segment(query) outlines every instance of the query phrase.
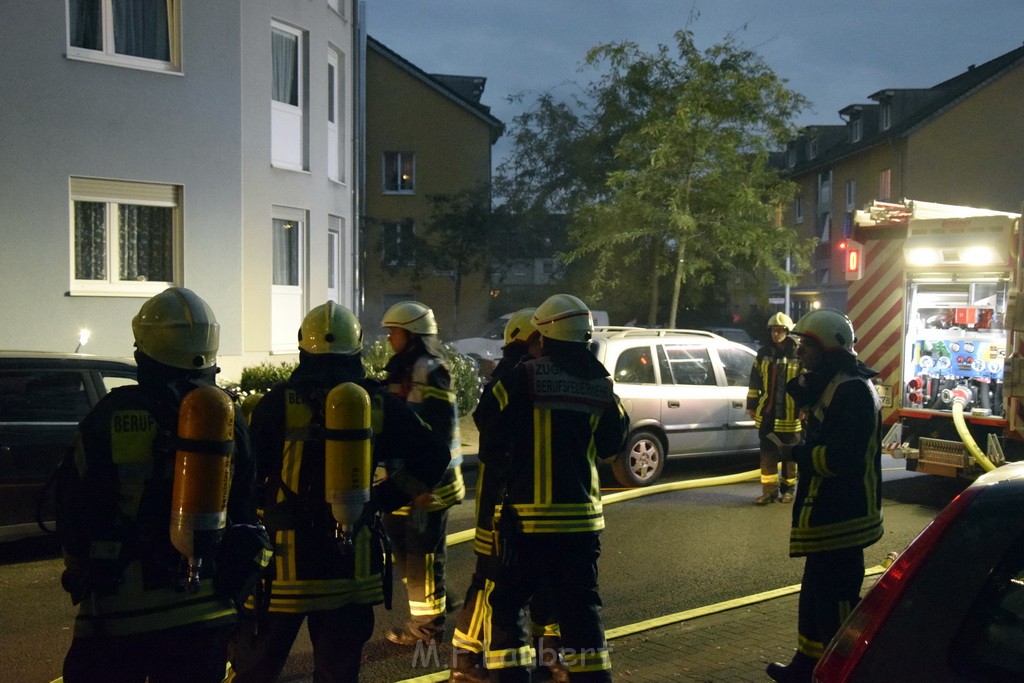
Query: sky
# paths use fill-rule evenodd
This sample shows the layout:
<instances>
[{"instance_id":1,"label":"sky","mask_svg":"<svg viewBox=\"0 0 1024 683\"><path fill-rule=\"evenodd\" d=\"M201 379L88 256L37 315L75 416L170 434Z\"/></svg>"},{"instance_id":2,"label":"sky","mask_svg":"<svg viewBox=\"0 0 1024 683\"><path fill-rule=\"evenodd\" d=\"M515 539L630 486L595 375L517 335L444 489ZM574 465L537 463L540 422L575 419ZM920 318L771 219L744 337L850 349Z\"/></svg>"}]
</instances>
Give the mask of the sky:
<instances>
[{"instance_id":1,"label":"sky","mask_svg":"<svg viewBox=\"0 0 1024 683\"><path fill-rule=\"evenodd\" d=\"M543 91L565 100L600 72L580 69L587 50L601 43L631 41L650 53L660 44L674 46L674 32L689 27L702 50L733 34L743 46L757 52L774 71L813 103L796 121L800 125L842 124L837 111L849 104L870 102L867 96L885 88L927 88L1024 44L1024 0L861 0L852 3L833 0L366 0L368 34L428 73L484 76L488 81L481 101L506 125ZM508 145L504 136L494 147L495 164L508 154ZM522 103L507 100L523 94Z\"/></svg>"}]
</instances>

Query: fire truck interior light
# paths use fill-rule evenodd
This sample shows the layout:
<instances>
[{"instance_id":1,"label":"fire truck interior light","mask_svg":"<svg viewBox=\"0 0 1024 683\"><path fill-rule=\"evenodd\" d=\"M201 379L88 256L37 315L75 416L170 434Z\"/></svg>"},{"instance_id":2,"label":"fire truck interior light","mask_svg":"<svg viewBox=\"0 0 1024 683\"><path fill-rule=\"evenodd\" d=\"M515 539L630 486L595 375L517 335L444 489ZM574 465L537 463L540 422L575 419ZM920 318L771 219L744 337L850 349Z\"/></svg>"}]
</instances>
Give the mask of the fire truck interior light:
<instances>
[{"instance_id":1,"label":"fire truck interior light","mask_svg":"<svg viewBox=\"0 0 1024 683\"><path fill-rule=\"evenodd\" d=\"M934 265L939 262L938 253L935 249L923 247L919 247L908 251L907 258L908 265L919 266L925 266Z\"/></svg>"}]
</instances>

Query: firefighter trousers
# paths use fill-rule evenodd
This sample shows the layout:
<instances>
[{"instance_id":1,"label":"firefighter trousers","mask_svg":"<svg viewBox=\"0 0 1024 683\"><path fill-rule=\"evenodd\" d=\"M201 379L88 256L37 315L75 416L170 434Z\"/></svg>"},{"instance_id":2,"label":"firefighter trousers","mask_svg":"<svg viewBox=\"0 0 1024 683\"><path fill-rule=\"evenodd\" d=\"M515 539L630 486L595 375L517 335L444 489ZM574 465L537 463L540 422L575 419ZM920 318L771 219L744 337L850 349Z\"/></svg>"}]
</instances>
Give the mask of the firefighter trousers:
<instances>
[{"instance_id":1,"label":"firefighter trousers","mask_svg":"<svg viewBox=\"0 0 1024 683\"><path fill-rule=\"evenodd\" d=\"M224 677L228 648L228 640L235 627L233 624L208 627L199 623L164 630L129 635L82 637L74 638L63 664L63 680L67 683L92 683L96 681L115 683L189 683L219 683Z\"/></svg>"},{"instance_id":2,"label":"firefighter trousers","mask_svg":"<svg viewBox=\"0 0 1024 683\"><path fill-rule=\"evenodd\" d=\"M283 670L296 637L304 619L308 619L307 625L313 649L314 680L342 683L358 683L362 648L372 635L374 624L373 606L364 604L350 604L336 609L301 613L266 612L257 618L250 612L246 612L233 639L231 663L234 674L233 683L270 683L277 680Z\"/></svg>"},{"instance_id":3,"label":"firefighter trousers","mask_svg":"<svg viewBox=\"0 0 1024 683\"><path fill-rule=\"evenodd\" d=\"M406 515L389 514L385 517L384 524L391 541L395 570L405 583L409 601L410 619L407 625L408 631L422 640L438 640L445 626L446 598L445 571L448 509L430 511L414 508Z\"/></svg>"},{"instance_id":4,"label":"firefighter trousers","mask_svg":"<svg viewBox=\"0 0 1024 683\"><path fill-rule=\"evenodd\" d=\"M844 620L858 603L864 576L864 552L862 548L849 548L810 554L806 557L798 605L798 652L816 660L821 658L825 647L831 640Z\"/></svg>"},{"instance_id":5,"label":"firefighter trousers","mask_svg":"<svg viewBox=\"0 0 1024 683\"><path fill-rule=\"evenodd\" d=\"M486 666L501 681L528 681L533 660L533 645L528 640L524 609L538 589L550 589L554 613L558 616L564 660L573 681L611 681L611 663L601 616L601 601L598 590L598 561L600 544L598 532L557 534L521 534L515 538L515 556L507 565L496 561L494 586L489 595L491 614L491 639L485 656Z\"/></svg>"}]
</instances>

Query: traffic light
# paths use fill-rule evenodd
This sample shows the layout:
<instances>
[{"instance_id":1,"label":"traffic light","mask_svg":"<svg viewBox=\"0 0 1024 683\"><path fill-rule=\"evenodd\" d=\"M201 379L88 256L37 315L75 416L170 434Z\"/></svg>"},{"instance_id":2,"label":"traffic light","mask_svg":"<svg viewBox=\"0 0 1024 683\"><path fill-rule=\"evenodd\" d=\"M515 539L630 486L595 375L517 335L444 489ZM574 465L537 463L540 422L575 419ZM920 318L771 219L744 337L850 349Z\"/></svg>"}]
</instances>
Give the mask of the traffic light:
<instances>
[{"instance_id":1,"label":"traffic light","mask_svg":"<svg viewBox=\"0 0 1024 683\"><path fill-rule=\"evenodd\" d=\"M844 240L845 254L845 281L853 281L861 279L863 272L863 258L864 250L862 244L852 239Z\"/></svg>"}]
</instances>

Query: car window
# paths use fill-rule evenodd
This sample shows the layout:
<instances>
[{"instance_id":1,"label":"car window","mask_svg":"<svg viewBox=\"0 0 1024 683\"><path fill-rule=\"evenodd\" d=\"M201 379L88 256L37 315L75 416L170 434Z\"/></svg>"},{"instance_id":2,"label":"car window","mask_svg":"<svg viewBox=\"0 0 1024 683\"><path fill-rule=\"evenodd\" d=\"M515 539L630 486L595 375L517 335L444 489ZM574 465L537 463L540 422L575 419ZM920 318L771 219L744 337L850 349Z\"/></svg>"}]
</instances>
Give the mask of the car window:
<instances>
[{"instance_id":1,"label":"car window","mask_svg":"<svg viewBox=\"0 0 1024 683\"><path fill-rule=\"evenodd\" d=\"M78 422L85 416L91 406L83 380L82 373L74 371L28 370L2 370L0 374L0 422Z\"/></svg>"},{"instance_id":2,"label":"car window","mask_svg":"<svg viewBox=\"0 0 1024 683\"><path fill-rule=\"evenodd\" d=\"M1024 681L1024 538L1019 538L994 570L953 640L953 660L957 671L977 680Z\"/></svg>"},{"instance_id":3,"label":"car window","mask_svg":"<svg viewBox=\"0 0 1024 683\"><path fill-rule=\"evenodd\" d=\"M751 370L755 356L743 349L727 346L720 346L717 350L725 371L728 386L748 386Z\"/></svg>"},{"instance_id":4,"label":"car window","mask_svg":"<svg viewBox=\"0 0 1024 683\"><path fill-rule=\"evenodd\" d=\"M101 379L106 392L118 387L137 384L136 378L129 374L120 374L102 373Z\"/></svg>"},{"instance_id":5,"label":"car window","mask_svg":"<svg viewBox=\"0 0 1024 683\"><path fill-rule=\"evenodd\" d=\"M613 378L615 382L629 384L655 384L656 382L653 360L651 354L650 346L643 346L624 350L618 357Z\"/></svg>"},{"instance_id":6,"label":"car window","mask_svg":"<svg viewBox=\"0 0 1024 683\"><path fill-rule=\"evenodd\" d=\"M716 379L708 350L703 346L691 344L687 345L669 345L664 345L664 358L661 363L663 383L670 377L673 384L690 385L716 385Z\"/></svg>"}]
</instances>

